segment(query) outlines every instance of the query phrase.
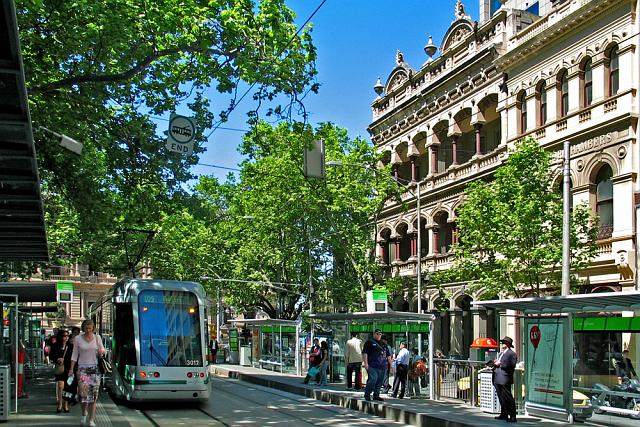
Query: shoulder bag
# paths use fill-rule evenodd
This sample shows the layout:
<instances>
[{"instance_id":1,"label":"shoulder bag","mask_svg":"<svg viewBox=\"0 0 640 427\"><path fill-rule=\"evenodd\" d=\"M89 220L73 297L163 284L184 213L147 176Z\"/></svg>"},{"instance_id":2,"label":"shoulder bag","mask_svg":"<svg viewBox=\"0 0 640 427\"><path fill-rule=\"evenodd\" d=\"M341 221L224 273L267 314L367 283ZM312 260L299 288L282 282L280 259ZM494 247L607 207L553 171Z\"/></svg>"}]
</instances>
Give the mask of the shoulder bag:
<instances>
[{"instance_id":1,"label":"shoulder bag","mask_svg":"<svg viewBox=\"0 0 640 427\"><path fill-rule=\"evenodd\" d=\"M68 348L68 344L66 347L65 345L65 350L63 353L62 358L62 362L58 362L56 361L54 369L54 373L57 375L60 375L64 373L65 368L64 363L64 359Z\"/></svg>"}]
</instances>

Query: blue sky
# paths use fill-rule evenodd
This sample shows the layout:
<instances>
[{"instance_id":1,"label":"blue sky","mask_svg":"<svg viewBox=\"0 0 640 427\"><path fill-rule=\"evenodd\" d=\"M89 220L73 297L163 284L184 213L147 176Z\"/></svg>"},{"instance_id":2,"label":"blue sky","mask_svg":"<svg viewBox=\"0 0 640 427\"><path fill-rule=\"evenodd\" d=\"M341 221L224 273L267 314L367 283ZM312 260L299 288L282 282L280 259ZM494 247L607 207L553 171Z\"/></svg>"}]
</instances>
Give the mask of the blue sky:
<instances>
[{"instance_id":1,"label":"blue sky","mask_svg":"<svg viewBox=\"0 0 640 427\"><path fill-rule=\"evenodd\" d=\"M317 67L319 73L317 79L321 85L319 94L307 96L305 104L312 124L329 121L348 129L351 137L361 136L369 139L367 128L372 118L370 104L376 97L373 87L379 75L384 84L395 63L396 49L402 50L406 62L417 70L428 59L423 49L431 34L435 45L439 47L445 33L454 19L455 0L327 0L313 18L313 39L318 51ZM200 163L235 168L242 159L236 149L242 138L242 132L218 129L211 136L206 147L208 151L201 155ZM302 25L323 0L288 0L287 5L296 12L298 25ZM246 113L252 106L248 96L231 115L230 121L221 126L227 128L246 129ZM222 169L201 166L197 166L192 170L199 175L214 175L223 181L229 171ZM465 0L464 4L466 13L473 20L479 20L479 0ZM227 98L216 98L216 109L226 108Z\"/></svg>"}]
</instances>

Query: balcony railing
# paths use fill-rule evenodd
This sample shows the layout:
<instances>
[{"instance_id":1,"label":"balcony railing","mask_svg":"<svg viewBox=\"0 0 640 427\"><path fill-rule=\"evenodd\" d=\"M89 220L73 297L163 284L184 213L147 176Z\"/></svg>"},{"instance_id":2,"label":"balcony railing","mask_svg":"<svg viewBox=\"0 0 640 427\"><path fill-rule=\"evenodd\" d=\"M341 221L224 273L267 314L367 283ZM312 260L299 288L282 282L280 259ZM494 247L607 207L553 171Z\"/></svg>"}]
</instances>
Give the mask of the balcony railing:
<instances>
[{"instance_id":1,"label":"balcony railing","mask_svg":"<svg viewBox=\"0 0 640 427\"><path fill-rule=\"evenodd\" d=\"M598 232L597 237L598 240L602 240L611 238L613 230L613 224L600 224L598 228Z\"/></svg>"}]
</instances>

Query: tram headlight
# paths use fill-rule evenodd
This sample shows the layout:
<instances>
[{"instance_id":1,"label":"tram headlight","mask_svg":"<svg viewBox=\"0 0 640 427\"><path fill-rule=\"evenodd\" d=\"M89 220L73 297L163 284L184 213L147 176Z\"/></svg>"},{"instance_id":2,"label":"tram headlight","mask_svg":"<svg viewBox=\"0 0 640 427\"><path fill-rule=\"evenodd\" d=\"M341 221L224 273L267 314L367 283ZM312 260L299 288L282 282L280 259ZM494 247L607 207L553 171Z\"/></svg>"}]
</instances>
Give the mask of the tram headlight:
<instances>
[{"instance_id":1,"label":"tram headlight","mask_svg":"<svg viewBox=\"0 0 640 427\"><path fill-rule=\"evenodd\" d=\"M140 377L144 378L148 377L147 376L146 372L141 372L139 373Z\"/></svg>"},{"instance_id":2,"label":"tram headlight","mask_svg":"<svg viewBox=\"0 0 640 427\"><path fill-rule=\"evenodd\" d=\"M143 312L145 312L149 311L149 307L145 306L143 306L142 309Z\"/></svg>"},{"instance_id":3,"label":"tram headlight","mask_svg":"<svg viewBox=\"0 0 640 427\"><path fill-rule=\"evenodd\" d=\"M195 314L196 312L196 308L194 307L189 307L188 309L188 313L191 314Z\"/></svg>"}]
</instances>

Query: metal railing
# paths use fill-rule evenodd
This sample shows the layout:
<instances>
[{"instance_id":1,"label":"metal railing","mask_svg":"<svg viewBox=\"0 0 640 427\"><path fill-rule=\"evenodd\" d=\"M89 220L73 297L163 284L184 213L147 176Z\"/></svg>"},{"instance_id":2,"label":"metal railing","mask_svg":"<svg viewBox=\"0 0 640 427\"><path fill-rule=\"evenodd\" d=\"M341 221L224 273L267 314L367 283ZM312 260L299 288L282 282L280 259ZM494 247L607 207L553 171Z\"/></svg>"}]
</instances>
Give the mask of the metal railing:
<instances>
[{"instance_id":1,"label":"metal railing","mask_svg":"<svg viewBox=\"0 0 640 427\"><path fill-rule=\"evenodd\" d=\"M435 396L437 400L443 399L452 399L461 400L473 406L477 406L479 402L478 371L485 367L485 362L464 360L446 359L434 359L434 366Z\"/></svg>"}]
</instances>

